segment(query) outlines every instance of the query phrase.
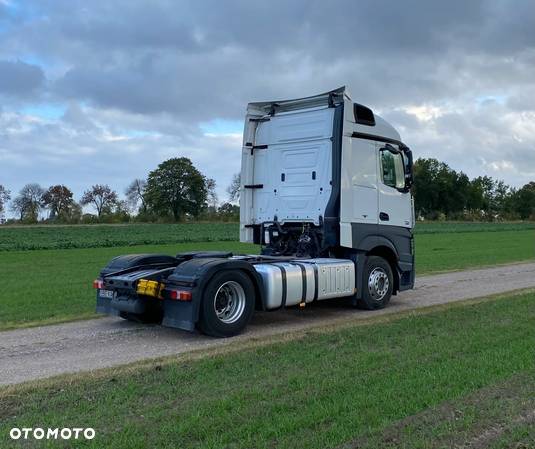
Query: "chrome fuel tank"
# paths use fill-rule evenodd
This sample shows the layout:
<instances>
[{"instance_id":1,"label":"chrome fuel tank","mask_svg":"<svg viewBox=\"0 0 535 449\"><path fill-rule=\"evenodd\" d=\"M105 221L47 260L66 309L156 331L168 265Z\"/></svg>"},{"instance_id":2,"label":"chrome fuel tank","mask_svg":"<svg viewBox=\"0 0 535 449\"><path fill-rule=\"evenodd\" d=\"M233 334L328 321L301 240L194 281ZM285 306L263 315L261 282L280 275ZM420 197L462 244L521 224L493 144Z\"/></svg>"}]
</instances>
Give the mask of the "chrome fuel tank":
<instances>
[{"instance_id":1,"label":"chrome fuel tank","mask_svg":"<svg viewBox=\"0 0 535 449\"><path fill-rule=\"evenodd\" d=\"M284 306L288 306L331 298L349 296L353 295L355 291L355 266L351 260L318 258L319 259L298 259L289 261L254 264L254 268L262 277L267 309L274 309Z\"/></svg>"}]
</instances>

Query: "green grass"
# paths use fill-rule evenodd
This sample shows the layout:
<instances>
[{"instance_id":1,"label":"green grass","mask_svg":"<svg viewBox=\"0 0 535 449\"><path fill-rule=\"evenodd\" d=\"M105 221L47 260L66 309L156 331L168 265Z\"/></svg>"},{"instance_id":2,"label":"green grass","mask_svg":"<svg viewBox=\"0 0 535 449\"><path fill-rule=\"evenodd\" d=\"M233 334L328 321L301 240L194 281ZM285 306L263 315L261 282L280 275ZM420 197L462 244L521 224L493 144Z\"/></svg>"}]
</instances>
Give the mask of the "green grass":
<instances>
[{"instance_id":1,"label":"green grass","mask_svg":"<svg viewBox=\"0 0 535 449\"><path fill-rule=\"evenodd\" d=\"M195 249L208 250L222 249L245 253L255 253L259 250L257 246L232 242L197 243L60 250L16 251L3 252L0 257L0 272L2 276L2 288L0 292L0 330L28 325L45 324L69 320L92 317L95 305L94 291L91 286L93 280L112 257L128 253L161 252L171 254ZM530 230L515 231L458 233L416 235L416 267L417 275L525 260L535 259L535 232Z\"/></svg>"},{"instance_id":2,"label":"green grass","mask_svg":"<svg viewBox=\"0 0 535 449\"><path fill-rule=\"evenodd\" d=\"M353 440L347 447L363 449L381 448L386 449L400 448L443 449L459 447L498 448L535 448L535 377L531 370L523 370L505 380L497 382L456 399L444 402L395 423L380 432L371 432Z\"/></svg>"},{"instance_id":3,"label":"green grass","mask_svg":"<svg viewBox=\"0 0 535 449\"><path fill-rule=\"evenodd\" d=\"M415 234L455 233L480 232L495 232L510 231L535 230L535 222L506 222L502 223L480 222L455 222L450 221L446 222L417 222L415 229Z\"/></svg>"},{"instance_id":4,"label":"green grass","mask_svg":"<svg viewBox=\"0 0 535 449\"><path fill-rule=\"evenodd\" d=\"M70 320L87 318L95 316L95 292L91 284L102 268L114 257L123 254L154 252L171 254L198 249L203 250L230 250L249 252L256 250L255 246L233 242L208 242L128 247L27 251L15 251L2 253L0 257L0 273L2 273L2 287L0 291L0 330L27 325L46 324Z\"/></svg>"},{"instance_id":5,"label":"green grass","mask_svg":"<svg viewBox=\"0 0 535 449\"><path fill-rule=\"evenodd\" d=\"M0 390L0 446L5 449L22 447L7 438L11 427L39 427L76 426L93 427L98 435L91 441L69 442L68 447L81 447L121 449L152 448L306 448L360 447L355 441L372 448L392 426L404 427L403 420L449 401L456 401L515 376L532 376L535 365L533 351L535 312L533 291L425 314L412 314L381 324L372 319L369 323L333 331L311 331L292 341L272 344L199 359L171 360L135 368L112 369L100 375L67 376L55 380ZM424 434L421 446L394 446L399 447L431 447L437 431ZM23 447L43 447L42 442L27 440ZM525 429L518 428L519 438L525 438ZM56 441L47 447L57 447Z\"/></svg>"},{"instance_id":6,"label":"green grass","mask_svg":"<svg viewBox=\"0 0 535 449\"><path fill-rule=\"evenodd\" d=\"M429 234L415 235L416 267L417 274L465 269L473 267L496 265L511 262L535 259L535 230L521 230L517 231L485 232Z\"/></svg>"},{"instance_id":7,"label":"green grass","mask_svg":"<svg viewBox=\"0 0 535 449\"><path fill-rule=\"evenodd\" d=\"M45 225L0 227L0 251L84 248L115 247L196 242L225 241L233 241L238 240L239 225L235 223L190 223L186 224L149 224L62 226Z\"/></svg>"},{"instance_id":8,"label":"green grass","mask_svg":"<svg viewBox=\"0 0 535 449\"><path fill-rule=\"evenodd\" d=\"M187 224L149 224L62 226L45 225L23 226L0 226L0 252L6 251L52 249L115 247L213 241L238 241L239 224L235 223L189 223ZM415 234L432 234L478 232L493 232L535 230L535 223L524 222L506 223L425 222L416 224Z\"/></svg>"}]
</instances>

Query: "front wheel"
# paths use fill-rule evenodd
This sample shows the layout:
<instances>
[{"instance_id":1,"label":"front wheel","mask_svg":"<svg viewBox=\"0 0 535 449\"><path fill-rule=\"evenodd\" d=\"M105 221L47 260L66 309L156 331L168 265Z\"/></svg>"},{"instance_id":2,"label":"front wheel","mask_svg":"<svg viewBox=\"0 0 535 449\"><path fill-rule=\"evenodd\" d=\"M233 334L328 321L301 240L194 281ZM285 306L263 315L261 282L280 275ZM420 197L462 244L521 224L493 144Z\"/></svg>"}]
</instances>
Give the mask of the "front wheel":
<instances>
[{"instance_id":1,"label":"front wheel","mask_svg":"<svg viewBox=\"0 0 535 449\"><path fill-rule=\"evenodd\" d=\"M255 299L255 290L250 278L244 273L240 271L222 271L214 276L208 283L204 291L201 305L199 327L203 333L216 337L229 337L240 333L247 325L254 311Z\"/></svg>"},{"instance_id":2,"label":"front wheel","mask_svg":"<svg viewBox=\"0 0 535 449\"><path fill-rule=\"evenodd\" d=\"M390 300L393 290L394 283L392 270L389 263L384 258L377 256L370 256L367 260L363 276L363 287L362 298L359 299L357 306L363 309L372 310L384 308Z\"/></svg>"}]
</instances>

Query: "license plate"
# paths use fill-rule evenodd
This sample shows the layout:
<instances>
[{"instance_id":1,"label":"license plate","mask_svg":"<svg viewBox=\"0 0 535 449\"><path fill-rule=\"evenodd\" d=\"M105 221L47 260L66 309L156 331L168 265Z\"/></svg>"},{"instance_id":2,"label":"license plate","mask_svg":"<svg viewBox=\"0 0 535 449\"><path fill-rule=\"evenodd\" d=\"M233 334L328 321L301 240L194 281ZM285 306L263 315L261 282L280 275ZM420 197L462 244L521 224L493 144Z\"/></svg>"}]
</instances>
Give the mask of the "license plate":
<instances>
[{"instance_id":1,"label":"license plate","mask_svg":"<svg viewBox=\"0 0 535 449\"><path fill-rule=\"evenodd\" d=\"M100 297L111 299L113 299L114 295L114 291L112 290L100 290Z\"/></svg>"}]
</instances>

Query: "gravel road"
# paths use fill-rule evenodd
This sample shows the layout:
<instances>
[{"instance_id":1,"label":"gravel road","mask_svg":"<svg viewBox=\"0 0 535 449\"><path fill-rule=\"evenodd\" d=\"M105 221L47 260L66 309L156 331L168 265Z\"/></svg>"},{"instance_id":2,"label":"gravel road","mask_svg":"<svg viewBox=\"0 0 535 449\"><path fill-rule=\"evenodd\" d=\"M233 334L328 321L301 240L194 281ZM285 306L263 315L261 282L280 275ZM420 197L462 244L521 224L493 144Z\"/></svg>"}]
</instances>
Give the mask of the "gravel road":
<instances>
[{"instance_id":1,"label":"gravel road","mask_svg":"<svg viewBox=\"0 0 535 449\"><path fill-rule=\"evenodd\" d=\"M270 336L336 322L350 318L356 321L383 314L394 314L401 311L447 303L524 288L535 287L535 263L523 263L504 266L421 277L417 280L415 289L394 297L386 309L371 312L352 309L345 300L330 300L308 306L303 310L292 308L275 312L256 313L246 332L242 335L229 339L215 339L200 335L153 325L142 325L111 317L49 326L0 332L0 385L7 385L62 374L108 367L151 358L187 352L198 349L228 344L237 340L245 340L253 337Z\"/></svg>"}]
</instances>

